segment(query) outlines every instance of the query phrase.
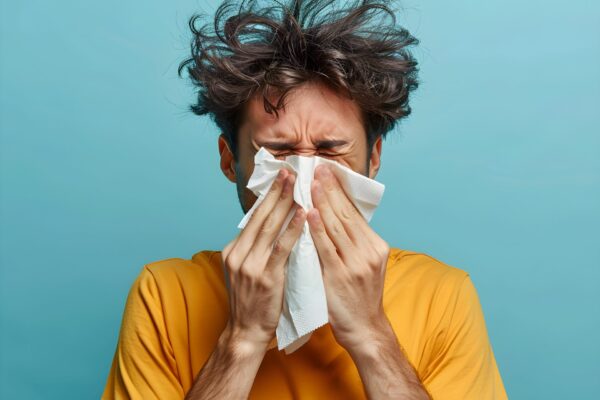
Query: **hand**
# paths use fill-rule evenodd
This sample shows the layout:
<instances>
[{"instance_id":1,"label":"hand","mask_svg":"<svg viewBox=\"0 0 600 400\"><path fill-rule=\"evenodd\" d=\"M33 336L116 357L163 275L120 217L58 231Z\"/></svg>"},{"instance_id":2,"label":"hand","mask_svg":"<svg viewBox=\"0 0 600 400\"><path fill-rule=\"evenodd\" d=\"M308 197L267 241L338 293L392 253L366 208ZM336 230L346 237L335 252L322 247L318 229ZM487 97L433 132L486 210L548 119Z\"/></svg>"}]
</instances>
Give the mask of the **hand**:
<instances>
[{"instance_id":1,"label":"hand","mask_svg":"<svg viewBox=\"0 0 600 400\"><path fill-rule=\"evenodd\" d=\"M261 204L257 207L247 224L237 237L226 246L222 253L223 264L229 277L229 287L230 317L224 335L236 338L238 342L264 351L274 336L282 308L286 259L302 230L306 216L302 208L296 205L293 200L293 191L295 175L282 168ZM294 207L296 212L285 231L277 238L288 214Z\"/></svg>"},{"instance_id":2,"label":"hand","mask_svg":"<svg viewBox=\"0 0 600 400\"><path fill-rule=\"evenodd\" d=\"M315 169L315 177L311 189L314 208L308 211L308 219L312 237L318 252L321 264L326 293L330 324L336 340L349 351L371 342L381 331L389 335L391 328L383 309L382 301L385 270L389 253L389 245L372 230L364 218L348 198L335 176L327 165L321 165Z\"/></svg>"}]
</instances>

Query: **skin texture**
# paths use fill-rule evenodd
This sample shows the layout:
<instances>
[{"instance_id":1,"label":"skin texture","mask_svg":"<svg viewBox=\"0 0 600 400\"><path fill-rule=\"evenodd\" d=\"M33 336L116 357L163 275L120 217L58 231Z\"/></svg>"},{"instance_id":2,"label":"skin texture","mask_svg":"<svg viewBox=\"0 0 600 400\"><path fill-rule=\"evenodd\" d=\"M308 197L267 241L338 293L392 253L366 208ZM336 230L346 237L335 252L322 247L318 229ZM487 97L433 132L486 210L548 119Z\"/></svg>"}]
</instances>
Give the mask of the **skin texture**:
<instances>
[{"instance_id":1,"label":"skin texture","mask_svg":"<svg viewBox=\"0 0 600 400\"><path fill-rule=\"evenodd\" d=\"M429 399L428 395L401 349L382 307L383 284L389 248L386 242L374 232L348 198L327 166L321 165L315 171L315 178L311 190L315 207L306 213L293 203L292 190L295 176L283 169L271 190L241 233L224 248L222 256L230 284L230 319L213 353L199 374L186 399L247 398L269 343L274 336L282 305L286 259L301 231L302 225L307 217L313 239L320 257L328 304L330 322L335 338L350 354L358 369L368 399ZM261 100L254 98L247 104L246 117L240 129L237 160L222 137L218 138L222 172L226 177L237 185L240 202L244 211L250 209L256 198L245 186L252 172L254 154L262 145L279 159L294 154L309 156L314 155L329 158L373 179L379 170L381 157L381 137L368 149L360 110L352 101L319 84L306 84L290 94L285 111L281 111L278 119L264 111ZM295 217L281 237L277 237L286 215L292 208L296 208Z\"/></svg>"}]
</instances>

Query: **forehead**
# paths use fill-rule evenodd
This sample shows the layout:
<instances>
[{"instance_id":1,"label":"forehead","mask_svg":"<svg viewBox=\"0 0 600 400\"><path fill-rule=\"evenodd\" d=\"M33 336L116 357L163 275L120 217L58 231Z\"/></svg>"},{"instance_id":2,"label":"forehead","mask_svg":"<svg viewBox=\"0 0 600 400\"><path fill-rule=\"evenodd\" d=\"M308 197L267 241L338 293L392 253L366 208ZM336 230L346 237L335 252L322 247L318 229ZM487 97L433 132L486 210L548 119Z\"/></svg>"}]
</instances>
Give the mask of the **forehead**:
<instances>
[{"instance_id":1,"label":"forehead","mask_svg":"<svg viewBox=\"0 0 600 400\"><path fill-rule=\"evenodd\" d=\"M365 132L360 108L355 102L324 85L315 83L307 83L289 92L285 100L285 109L278 110L279 118L272 114L267 113L264 108L262 94L253 97L246 105L245 116L242 126L252 140L261 140L282 139L300 141L308 140L312 142L321 140L342 139L346 140L361 139L365 138ZM277 98L273 97L269 100L276 105Z\"/></svg>"}]
</instances>

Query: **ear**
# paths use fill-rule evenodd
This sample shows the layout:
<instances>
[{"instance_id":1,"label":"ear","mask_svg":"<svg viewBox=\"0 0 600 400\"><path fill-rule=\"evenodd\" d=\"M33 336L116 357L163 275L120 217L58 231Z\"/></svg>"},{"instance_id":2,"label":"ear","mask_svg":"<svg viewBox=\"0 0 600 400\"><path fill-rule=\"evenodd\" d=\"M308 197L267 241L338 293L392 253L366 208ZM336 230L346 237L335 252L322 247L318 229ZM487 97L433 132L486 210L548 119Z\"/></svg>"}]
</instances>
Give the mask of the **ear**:
<instances>
[{"instance_id":1,"label":"ear","mask_svg":"<svg viewBox=\"0 0 600 400\"><path fill-rule=\"evenodd\" d=\"M235 161L234 156L231 150L227 140L223 134L220 134L218 140L218 145L220 157L220 167L223 173L230 181L234 183L236 182L235 165Z\"/></svg>"},{"instance_id":2,"label":"ear","mask_svg":"<svg viewBox=\"0 0 600 400\"><path fill-rule=\"evenodd\" d=\"M380 167L381 160L382 142L382 136L379 136L374 143L372 147L369 163L369 178L374 179L377 174Z\"/></svg>"}]
</instances>

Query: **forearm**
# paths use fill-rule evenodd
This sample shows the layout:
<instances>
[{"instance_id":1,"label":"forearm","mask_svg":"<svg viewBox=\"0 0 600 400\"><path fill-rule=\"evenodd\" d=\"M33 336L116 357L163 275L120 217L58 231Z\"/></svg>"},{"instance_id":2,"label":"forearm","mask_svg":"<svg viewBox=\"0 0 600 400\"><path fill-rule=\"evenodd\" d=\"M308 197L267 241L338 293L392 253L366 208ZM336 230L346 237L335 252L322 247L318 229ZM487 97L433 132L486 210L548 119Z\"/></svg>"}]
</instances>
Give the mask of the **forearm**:
<instances>
[{"instance_id":1,"label":"forearm","mask_svg":"<svg viewBox=\"0 0 600 400\"><path fill-rule=\"evenodd\" d=\"M197 376L191 389L186 396L184 400L229 399L247 399L254 380L265 354L266 349L244 340L226 329L221 336L215 349Z\"/></svg>"},{"instance_id":2,"label":"forearm","mask_svg":"<svg viewBox=\"0 0 600 400\"><path fill-rule=\"evenodd\" d=\"M429 395L422 384L414 369L402 351L391 326L387 323L376 335L353 348L349 352L358 369L367 397L372 400L377 399L400 399L413 400L430 399Z\"/></svg>"}]
</instances>

